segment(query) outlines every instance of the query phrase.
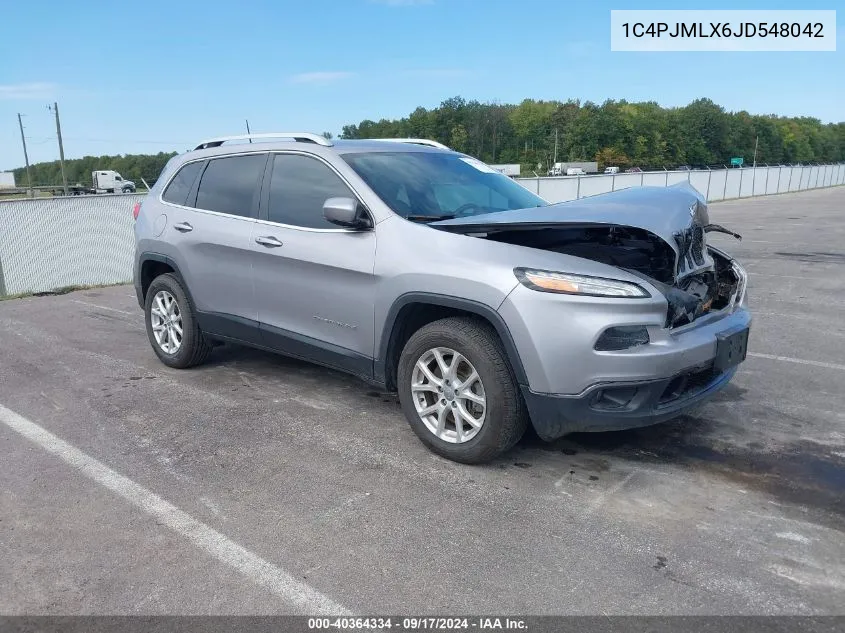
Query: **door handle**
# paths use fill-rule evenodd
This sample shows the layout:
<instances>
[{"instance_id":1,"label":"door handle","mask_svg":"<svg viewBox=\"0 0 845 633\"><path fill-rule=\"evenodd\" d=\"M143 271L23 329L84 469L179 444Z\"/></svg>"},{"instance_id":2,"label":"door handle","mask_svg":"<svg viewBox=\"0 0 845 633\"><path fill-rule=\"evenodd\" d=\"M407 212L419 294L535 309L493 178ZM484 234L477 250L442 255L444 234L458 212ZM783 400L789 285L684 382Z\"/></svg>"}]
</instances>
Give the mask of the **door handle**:
<instances>
[{"instance_id":1,"label":"door handle","mask_svg":"<svg viewBox=\"0 0 845 633\"><path fill-rule=\"evenodd\" d=\"M283 246L283 243L274 236L260 236L255 238L255 242L264 246L270 248Z\"/></svg>"},{"instance_id":2,"label":"door handle","mask_svg":"<svg viewBox=\"0 0 845 633\"><path fill-rule=\"evenodd\" d=\"M192 225L186 222L181 222L183 223L178 223L174 224L174 229L183 233L192 231L193 229Z\"/></svg>"}]
</instances>

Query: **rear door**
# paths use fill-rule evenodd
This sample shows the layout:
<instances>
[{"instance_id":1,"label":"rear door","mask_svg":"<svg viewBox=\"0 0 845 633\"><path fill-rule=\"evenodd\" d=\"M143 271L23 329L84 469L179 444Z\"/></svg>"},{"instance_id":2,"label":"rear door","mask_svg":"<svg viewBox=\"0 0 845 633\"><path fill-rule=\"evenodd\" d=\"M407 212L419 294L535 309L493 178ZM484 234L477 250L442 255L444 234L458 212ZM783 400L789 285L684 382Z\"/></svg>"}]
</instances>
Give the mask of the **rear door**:
<instances>
[{"instance_id":1,"label":"rear door","mask_svg":"<svg viewBox=\"0 0 845 633\"><path fill-rule=\"evenodd\" d=\"M354 231L328 223L323 217L322 207L326 199L333 197L359 198L344 179L325 162L311 155L291 152L272 155L268 164L262 201L262 214L255 228L255 278L258 315L265 344L280 350L360 374L370 374L372 368L375 278L373 273L375 256L376 236L373 230Z\"/></svg>"},{"instance_id":2,"label":"rear door","mask_svg":"<svg viewBox=\"0 0 845 633\"><path fill-rule=\"evenodd\" d=\"M257 215L261 181L267 158L267 153L251 153L209 159L203 163L184 204L168 210L169 241L174 245L174 257L187 284L204 328L208 331L250 341L258 339L257 312L253 282L253 263L252 232ZM178 176L167 187L175 186ZM167 189L162 199L167 202Z\"/></svg>"}]
</instances>

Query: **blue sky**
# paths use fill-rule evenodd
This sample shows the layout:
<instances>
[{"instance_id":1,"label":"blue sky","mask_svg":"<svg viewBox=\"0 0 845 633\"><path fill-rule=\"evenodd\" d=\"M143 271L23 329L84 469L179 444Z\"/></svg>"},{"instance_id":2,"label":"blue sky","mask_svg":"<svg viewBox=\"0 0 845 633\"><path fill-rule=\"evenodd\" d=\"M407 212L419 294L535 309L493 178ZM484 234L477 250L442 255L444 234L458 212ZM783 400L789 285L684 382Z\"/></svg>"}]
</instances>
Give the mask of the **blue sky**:
<instances>
[{"instance_id":1,"label":"blue sky","mask_svg":"<svg viewBox=\"0 0 845 633\"><path fill-rule=\"evenodd\" d=\"M88 1L78 11L56 0L47 3L17 2L3 8L0 24L0 170L22 166L23 158L16 114L23 113L31 162L57 159L54 122L45 104L59 101L67 156L185 150L203 138L243 132L246 118L254 131L340 131L344 124L406 115L418 106L433 107L450 96L515 103L523 99L654 100L665 106L681 105L705 95L730 110L812 116L827 122L845 120L845 10L837 12L838 51L822 53L627 53L610 52L610 9L842 9L840 2L709 0L705 3L535 0L285 0L263 2L222 0L127 3Z\"/></svg>"}]
</instances>

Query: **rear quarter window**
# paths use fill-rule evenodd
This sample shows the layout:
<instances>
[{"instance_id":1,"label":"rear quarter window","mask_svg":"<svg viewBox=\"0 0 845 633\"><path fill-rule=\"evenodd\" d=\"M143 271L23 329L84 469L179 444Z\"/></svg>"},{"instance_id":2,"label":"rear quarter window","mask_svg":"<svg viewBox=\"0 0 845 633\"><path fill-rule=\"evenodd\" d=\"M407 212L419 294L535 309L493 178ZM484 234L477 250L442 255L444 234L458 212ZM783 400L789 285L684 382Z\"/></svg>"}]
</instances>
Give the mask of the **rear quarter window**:
<instances>
[{"instance_id":1,"label":"rear quarter window","mask_svg":"<svg viewBox=\"0 0 845 633\"><path fill-rule=\"evenodd\" d=\"M163 200L172 204L185 205L186 200L200 171L204 161L196 161L185 165L178 171L165 190L162 196Z\"/></svg>"}]
</instances>

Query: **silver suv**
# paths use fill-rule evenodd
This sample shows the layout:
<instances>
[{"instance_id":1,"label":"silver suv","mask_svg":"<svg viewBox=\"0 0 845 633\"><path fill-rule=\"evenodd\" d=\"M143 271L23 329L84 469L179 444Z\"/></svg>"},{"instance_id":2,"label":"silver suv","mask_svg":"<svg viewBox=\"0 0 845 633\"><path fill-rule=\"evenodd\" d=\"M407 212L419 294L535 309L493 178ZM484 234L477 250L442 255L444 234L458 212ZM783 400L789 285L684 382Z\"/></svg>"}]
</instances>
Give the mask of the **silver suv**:
<instances>
[{"instance_id":1,"label":"silver suv","mask_svg":"<svg viewBox=\"0 0 845 633\"><path fill-rule=\"evenodd\" d=\"M746 274L730 256L704 243L707 232L728 230L709 223L705 201L690 187L633 188L561 204L550 204L478 160L428 140L364 140L332 142L312 134L296 133L213 139L171 160L143 203L136 207L135 285L153 350L166 365L185 369L206 360L215 342L231 341L278 352L342 370L397 393L413 430L432 451L464 463L483 463L516 444L530 420L541 439L552 440L570 432L615 430L653 424L682 414L726 385L745 356L751 318L745 306Z\"/></svg>"}]
</instances>

